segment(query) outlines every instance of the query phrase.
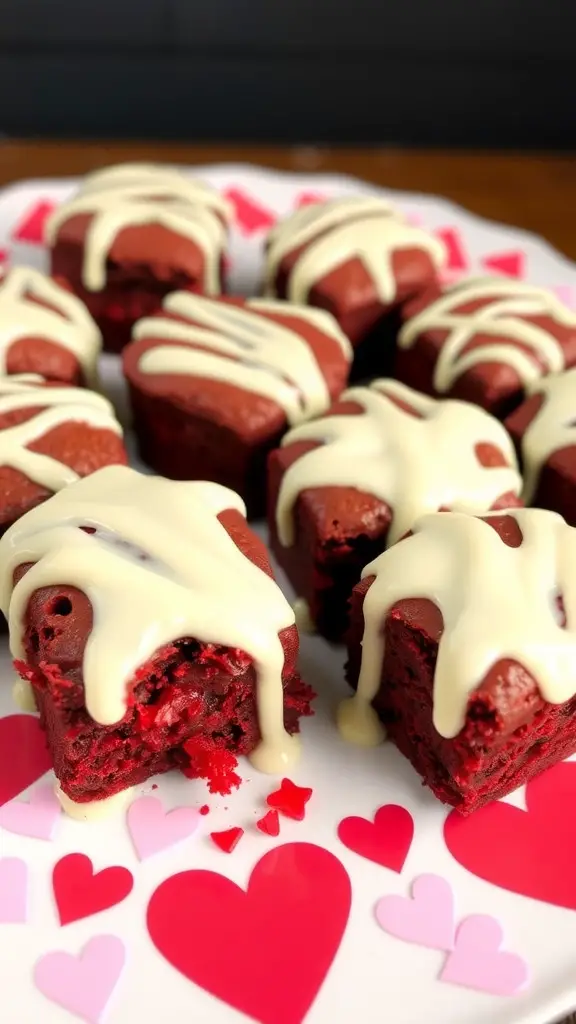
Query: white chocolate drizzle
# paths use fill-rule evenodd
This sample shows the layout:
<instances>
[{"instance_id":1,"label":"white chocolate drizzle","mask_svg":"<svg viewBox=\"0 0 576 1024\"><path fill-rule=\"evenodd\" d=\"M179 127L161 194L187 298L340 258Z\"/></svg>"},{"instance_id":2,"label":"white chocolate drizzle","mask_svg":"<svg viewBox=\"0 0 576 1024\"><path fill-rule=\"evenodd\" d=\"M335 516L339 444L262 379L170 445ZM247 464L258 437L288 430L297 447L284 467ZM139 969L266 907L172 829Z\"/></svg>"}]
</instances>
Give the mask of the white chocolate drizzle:
<instances>
[{"instance_id":1,"label":"white chocolate drizzle","mask_svg":"<svg viewBox=\"0 0 576 1024\"><path fill-rule=\"evenodd\" d=\"M77 215L91 216L84 243L83 283L86 289L95 292L103 289L106 282L106 262L117 235L127 227L157 224L193 242L202 250L204 257L204 289L211 295L220 291L219 273L221 256L226 242L226 224L232 217L231 205L210 187L169 167L150 164L126 164L104 169L87 177L76 195L56 209L48 219L45 230L46 245L53 246L63 224Z\"/></svg>"},{"instance_id":2,"label":"white chocolate drizzle","mask_svg":"<svg viewBox=\"0 0 576 1024\"><path fill-rule=\"evenodd\" d=\"M374 281L378 296L384 304L395 302L397 287L392 262L395 253L417 248L426 252L437 269L441 269L446 261L446 251L443 243L425 231L409 224L401 213L385 200L371 197L342 197L303 207L271 229L266 257L266 294L275 294L274 280L284 257L304 246L289 274L286 297L295 303L305 303L312 287L337 267L354 258L360 258Z\"/></svg>"},{"instance_id":3,"label":"white chocolate drizzle","mask_svg":"<svg viewBox=\"0 0 576 1024\"><path fill-rule=\"evenodd\" d=\"M0 428L0 466L9 467L21 473L40 486L55 492L79 480L78 474L70 467L53 457L32 451L27 446L37 441L54 428L68 422L84 423L97 429L108 430L122 436L122 429L117 420L111 403L101 395L82 388L64 386L42 387L42 378L32 375L16 375L0 379L0 416L19 410L35 408L39 410L32 417L16 425Z\"/></svg>"},{"instance_id":4,"label":"white chocolate drizzle","mask_svg":"<svg viewBox=\"0 0 576 1024\"><path fill-rule=\"evenodd\" d=\"M185 323L161 317L145 318L136 324L132 334L135 339L149 338L179 342L175 345L160 344L145 351L139 359L138 369L145 374L178 374L218 380L269 398L283 408L289 423L294 424L324 411L331 401L325 377L308 342L299 332L263 314L269 313L295 317L320 329L340 346L347 359L351 361L351 348L332 316L321 311L294 307L287 303L248 299L244 307L239 307L184 292L175 292L166 297L163 306L165 311L189 321Z\"/></svg>"},{"instance_id":5,"label":"white chocolate drizzle","mask_svg":"<svg viewBox=\"0 0 576 1024\"><path fill-rule=\"evenodd\" d=\"M86 710L94 721L107 726L123 720L127 705L127 688L135 672L163 646L183 637L244 650L253 658L257 677L257 704L261 741L251 758L256 767L266 772L280 772L298 757L298 742L284 730L282 675L285 657L279 633L294 623L294 614L274 580L244 556L216 517L231 508L245 515L245 506L237 494L217 484L205 482L176 482L142 475L127 467L113 466L99 471L64 490L30 512L10 528L0 542L0 605L9 621L11 650L14 658L22 659L25 616L30 596L39 588L61 584L81 589L93 605L94 623L84 651L83 670ZM14 587L13 572L21 563L35 563ZM89 535L81 526L96 530Z\"/></svg>"},{"instance_id":6,"label":"white chocolate drizzle","mask_svg":"<svg viewBox=\"0 0 576 1024\"><path fill-rule=\"evenodd\" d=\"M493 362L507 365L515 371L523 385L527 386L545 374L564 370L565 356L560 342L551 332L527 319L531 317L550 317L562 327L576 329L576 316L550 291L524 283L498 278L470 278L451 287L437 300L406 322L399 334L398 341L400 348L410 348L423 333L448 331L435 364L433 383L437 393L447 392L456 380L478 364ZM477 335L491 336L495 339L492 343L464 350ZM474 312L458 312L458 308L472 302L482 302ZM545 368L541 368L535 358L542 360Z\"/></svg>"},{"instance_id":7,"label":"white chocolate drizzle","mask_svg":"<svg viewBox=\"0 0 576 1024\"><path fill-rule=\"evenodd\" d=\"M0 375L6 374L6 359L8 350L14 342L27 337L39 337L60 346L70 352L77 360L87 384L95 387L97 383L97 362L102 345L100 332L82 302L39 271L29 267L15 267L0 279Z\"/></svg>"},{"instance_id":8,"label":"white chocolate drizzle","mask_svg":"<svg viewBox=\"0 0 576 1024\"><path fill-rule=\"evenodd\" d=\"M351 487L380 499L391 507L393 516L387 539L388 544L396 542L421 515L444 508L470 513L486 511L503 495L509 492L519 495L522 485L513 445L504 427L484 410L469 403L453 400L440 401L421 394L396 381L380 378L368 387L356 387L344 392L339 401L355 403L361 407L362 413L329 415L297 427L286 434L281 443L283 447L299 442L317 442L320 446L306 452L289 466L282 479L276 510L277 531L281 544L289 547L294 541L294 508L299 495L307 489L321 486ZM475 453L475 446L481 443L493 444L502 454L509 465L494 467L482 466ZM412 415L396 403L403 402L418 414Z\"/></svg>"},{"instance_id":9,"label":"white chocolate drizzle","mask_svg":"<svg viewBox=\"0 0 576 1024\"><path fill-rule=\"evenodd\" d=\"M558 705L570 700L576 692L576 531L556 513L538 509L512 509L504 514L515 519L524 537L519 547L506 546L491 525L478 518L457 513L438 513L422 517L413 527L413 534L379 556L363 570L362 577L375 577L363 600L364 628L361 668L356 695L341 704L338 717L340 731L347 740L369 746L381 740L384 731L371 704L380 687L384 650L384 620L397 601L412 598L430 599L440 610L444 623L434 672L433 723L440 736L454 738L464 725L468 699L499 659L515 659L535 678L543 700ZM562 629L556 606L557 595L562 597L567 625ZM489 513L487 519L503 513Z\"/></svg>"},{"instance_id":10,"label":"white chocolate drizzle","mask_svg":"<svg viewBox=\"0 0 576 1024\"><path fill-rule=\"evenodd\" d=\"M539 410L525 431L520 443L523 466L524 483L523 500L528 504L532 502L537 490L543 466L554 452L570 446L576 446L576 368L562 374L553 375L538 382L537 386L530 389L530 395L540 395L543 400Z\"/></svg>"}]
</instances>

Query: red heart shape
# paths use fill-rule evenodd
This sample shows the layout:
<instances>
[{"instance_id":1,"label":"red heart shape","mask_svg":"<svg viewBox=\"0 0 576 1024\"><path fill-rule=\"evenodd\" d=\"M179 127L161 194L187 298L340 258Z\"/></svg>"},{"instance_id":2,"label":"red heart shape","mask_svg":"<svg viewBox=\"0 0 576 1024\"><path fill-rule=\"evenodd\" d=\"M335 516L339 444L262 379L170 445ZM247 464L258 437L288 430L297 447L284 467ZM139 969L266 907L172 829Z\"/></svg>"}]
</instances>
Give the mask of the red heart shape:
<instances>
[{"instance_id":1,"label":"red heart shape","mask_svg":"<svg viewBox=\"0 0 576 1024\"><path fill-rule=\"evenodd\" d=\"M351 898L350 878L339 860L325 849L304 842L281 845L265 854L253 869L246 891L221 874L203 870L190 870L168 878L152 893L147 914L148 931L158 951L183 975L218 998L262 1024L300 1024L317 995L340 944L348 920Z\"/></svg>"},{"instance_id":2,"label":"red heart shape","mask_svg":"<svg viewBox=\"0 0 576 1024\"><path fill-rule=\"evenodd\" d=\"M0 718L0 806L13 799L44 775L52 766L52 760L47 748L45 735L40 727L38 717L19 714Z\"/></svg>"},{"instance_id":3,"label":"red heart shape","mask_svg":"<svg viewBox=\"0 0 576 1024\"><path fill-rule=\"evenodd\" d=\"M449 851L462 866L473 874L501 888L551 904L576 910L576 876L574 872L574 851L576 844L576 818L573 812L576 799L576 763L567 762L555 766L529 782L526 791L527 812L506 803L498 802L487 805L465 818L453 810L447 818L444 827L444 838Z\"/></svg>"},{"instance_id":4,"label":"red heart shape","mask_svg":"<svg viewBox=\"0 0 576 1024\"><path fill-rule=\"evenodd\" d=\"M61 925L65 925L108 909L124 900L132 890L134 882L133 876L127 868L119 866L112 866L95 873L90 858L82 854L72 853L64 857L56 863L53 869L53 889Z\"/></svg>"},{"instance_id":5,"label":"red heart shape","mask_svg":"<svg viewBox=\"0 0 576 1024\"><path fill-rule=\"evenodd\" d=\"M340 822L337 831L338 837L345 846L362 857L399 873L401 872L412 844L414 832L414 821L409 811L402 806L390 804L379 807L373 821L357 816L347 817Z\"/></svg>"}]
</instances>

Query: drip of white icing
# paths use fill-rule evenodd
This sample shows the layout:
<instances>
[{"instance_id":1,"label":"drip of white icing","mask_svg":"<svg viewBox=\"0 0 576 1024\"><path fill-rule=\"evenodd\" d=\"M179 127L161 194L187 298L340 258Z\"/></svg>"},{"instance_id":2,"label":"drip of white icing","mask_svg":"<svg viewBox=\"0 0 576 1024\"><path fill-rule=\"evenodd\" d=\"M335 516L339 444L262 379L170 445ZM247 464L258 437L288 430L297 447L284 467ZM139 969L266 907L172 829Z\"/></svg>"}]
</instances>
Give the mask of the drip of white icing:
<instances>
[{"instance_id":1,"label":"drip of white icing","mask_svg":"<svg viewBox=\"0 0 576 1024\"><path fill-rule=\"evenodd\" d=\"M370 746L382 738L382 729L371 703L379 690L384 653L384 623L387 613L400 600L411 598L431 599L443 614L444 628L440 639L434 677L434 726L443 737L454 737L464 725L468 699L498 659L516 659L536 680L544 701L562 705L576 694L576 529L567 525L559 514L539 509L515 509L505 512L516 520L524 538L519 547L506 546L492 527L481 519L457 513L428 514L415 523L412 535L386 551L364 569L362 577L375 577L363 601L364 627L361 670L356 695L339 706L339 727L345 739ZM563 597L567 627L561 627L553 602L556 593Z\"/></svg>"},{"instance_id":2,"label":"drip of white icing","mask_svg":"<svg viewBox=\"0 0 576 1024\"><path fill-rule=\"evenodd\" d=\"M94 609L94 624L85 648L83 666L86 707L93 720L105 726L119 722L126 712L127 686L138 668L166 644L185 637L242 649L253 658L257 675L257 702L261 741L251 758L256 767L267 772L283 771L298 756L298 742L284 730L282 674L285 656L278 633L294 623L294 613L275 582L241 553L216 516L232 508L245 515L245 506L237 494L217 484L202 482L176 482L142 475L123 466L105 468L62 491L18 521L0 541L0 606L9 619L11 651L15 658L23 658L24 621L30 596L39 588L64 583L86 593ZM36 563L14 587L13 569L25 562ZM80 526L94 527L96 533L88 534Z\"/></svg>"},{"instance_id":3,"label":"drip of white icing","mask_svg":"<svg viewBox=\"0 0 576 1024\"><path fill-rule=\"evenodd\" d=\"M160 317L145 318L136 324L133 333L135 339L149 338L178 341L179 345L161 344L144 352L137 366L142 373L187 375L219 380L270 398L284 409L289 423L294 424L324 411L331 402L326 380L310 346L299 332L259 313L280 313L313 323L338 343L347 357L352 359L349 343L329 314L309 317L307 308L295 308L287 303L269 303L259 300L249 300L242 308L183 292L174 292L162 304L165 311L194 322L184 323Z\"/></svg>"},{"instance_id":4,"label":"drip of white icing","mask_svg":"<svg viewBox=\"0 0 576 1024\"><path fill-rule=\"evenodd\" d=\"M357 403L364 410L361 414L327 416L297 427L283 437L282 447L306 440L320 445L293 462L283 476L276 509L277 532L281 543L289 547L294 541L293 510L299 495L308 488L327 486L349 486L379 498L393 509L393 517L387 540L388 544L396 542L420 515L444 508L470 513L488 510L501 495L511 492L518 496L522 486L513 445L504 427L484 410L471 404L454 400L437 401L393 380L381 379L366 387L351 388L342 395L340 401ZM480 464L474 451L476 444L491 443L500 450L508 462L508 466L486 467ZM412 415L397 405L397 401L404 402L420 416Z\"/></svg>"},{"instance_id":5,"label":"drip of white icing","mask_svg":"<svg viewBox=\"0 0 576 1024\"><path fill-rule=\"evenodd\" d=\"M89 291L101 291L106 282L106 261L116 236L127 227L156 224L193 241L204 252L204 287L209 294L216 294L220 291L219 276L220 260L226 241L226 222L231 219L232 212L228 203L209 187L168 167L145 164L128 164L108 168L89 176L77 194L56 209L48 219L45 230L46 244L53 246L63 224L76 215L91 215L84 244L83 284Z\"/></svg>"},{"instance_id":6,"label":"drip of white icing","mask_svg":"<svg viewBox=\"0 0 576 1024\"><path fill-rule=\"evenodd\" d=\"M58 782L55 783L55 794L60 803L65 814L71 819L83 822L93 822L101 820L123 809L134 792L134 787L130 787L104 799L79 802L73 800L63 792Z\"/></svg>"},{"instance_id":7,"label":"drip of white icing","mask_svg":"<svg viewBox=\"0 0 576 1024\"><path fill-rule=\"evenodd\" d=\"M526 430L521 440L524 480L523 500L528 504L532 502L536 492L543 467L553 453L563 448L576 445L576 368L558 375L553 375L538 382L537 386L530 389L530 395L542 395L543 401L538 412Z\"/></svg>"},{"instance_id":8,"label":"drip of white icing","mask_svg":"<svg viewBox=\"0 0 576 1024\"><path fill-rule=\"evenodd\" d=\"M446 263L446 251L442 242L423 230L407 223L402 214L383 199L355 196L337 198L325 202L302 207L271 230L266 260L266 292L274 295L274 280L283 259L301 246L305 247L298 257L289 275L287 287L287 297L297 303L305 303L312 286L336 268L354 257L362 260L374 281L381 301L387 304L395 300L397 287L392 264L392 256L401 250L418 249L427 252L436 268L440 268Z\"/></svg>"},{"instance_id":9,"label":"drip of white icing","mask_svg":"<svg viewBox=\"0 0 576 1024\"><path fill-rule=\"evenodd\" d=\"M97 386L97 361L102 345L100 332L82 302L39 271L29 267L17 267L10 270L0 281L0 374L6 374L6 357L9 347L17 340L27 337L39 337L58 345L72 353L81 367L87 384ZM49 304L51 308L41 305L42 301Z\"/></svg>"},{"instance_id":10,"label":"drip of white icing","mask_svg":"<svg viewBox=\"0 0 576 1024\"><path fill-rule=\"evenodd\" d=\"M116 418L112 405L102 396L82 388L68 387L46 387L38 386L41 379L32 375L16 375L0 379L0 416L14 411L35 408L40 408L32 417L17 425L0 428L0 465L17 470L36 483L52 491L57 491L77 481L79 476L73 469L53 457L31 451L27 446L39 439L55 427L67 422L85 423L95 428L110 430L122 436L122 429Z\"/></svg>"},{"instance_id":11,"label":"drip of white icing","mask_svg":"<svg viewBox=\"0 0 576 1024\"><path fill-rule=\"evenodd\" d=\"M296 623L299 633L304 633L312 635L316 633L317 629L311 614L308 602L303 597L297 597L293 604L293 609Z\"/></svg>"},{"instance_id":12,"label":"drip of white icing","mask_svg":"<svg viewBox=\"0 0 576 1024\"><path fill-rule=\"evenodd\" d=\"M446 392L459 377L478 364L492 362L503 364L513 368L525 387L546 373L559 372L564 368L564 352L558 339L546 329L528 321L525 317L551 317L563 327L576 329L576 317L552 292L524 283L498 278L471 278L455 285L406 323L399 334L398 343L401 348L410 348L423 333L446 330L448 334L441 348L434 370L434 388L439 393ZM478 346L465 352L465 348L476 335L494 336L493 344ZM485 303L474 311L466 313L454 312L459 307L482 299ZM537 355L545 365L544 371L533 359ZM527 346L529 353L525 352L519 345Z\"/></svg>"},{"instance_id":13,"label":"drip of white icing","mask_svg":"<svg viewBox=\"0 0 576 1024\"><path fill-rule=\"evenodd\" d=\"M25 680L17 679L13 685L12 692L12 699L16 706L22 711L27 713L36 712L38 709L31 684Z\"/></svg>"}]
</instances>

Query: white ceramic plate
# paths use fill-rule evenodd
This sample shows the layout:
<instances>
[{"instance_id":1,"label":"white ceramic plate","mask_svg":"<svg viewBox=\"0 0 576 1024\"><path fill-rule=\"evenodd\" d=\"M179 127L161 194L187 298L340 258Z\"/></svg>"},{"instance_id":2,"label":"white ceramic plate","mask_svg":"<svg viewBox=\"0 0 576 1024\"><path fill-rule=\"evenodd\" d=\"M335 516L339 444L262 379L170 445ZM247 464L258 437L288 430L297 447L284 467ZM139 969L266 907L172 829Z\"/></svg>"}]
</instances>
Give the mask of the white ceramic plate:
<instances>
[{"instance_id":1,"label":"white ceramic plate","mask_svg":"<svg viewBox=\"0 0 576 1024\"><path fill-rule=\"evenodd\" d=\"M267 838L254 828L265 807L265 797L278 783L242 765L245 784L230 798L209 798L204 785L173 774L142 787L141 792L161 798L167 810L180 805L211 806L195 836L141 863L134 853L123 812L101 823L85 825L61 817L53 841L23 837L0 827L0 858L22 858L29 868L28 922L0 925L0 1014L3 1024L64 1024L75 1019L122 1024L157 1024L158 1020L222 1024L251 1019L271 1024L350 1024L465 1024L538 1024L555 1019L576 1005L576 885L564 868L564 899L572 910L504 889L473 874L453 858L442 838L447 814L391 745L364 752L341 743L331 717L336 700L345 693L342 652L317 639L303 638L301 670L319 693L315 717L303 724L303 760L291 778L314 791L303 823L283 819L279 838ZM197 167L194 172L235 199L239 216L232 240L232 288L248 291L257 287L263 230L273 218L314 197L360 192L389 195L421 225L443 234L453 252L450 274L500 271L557 289L566 300L576 305L576 267L536 237L483 220L440 198L385 191L348 178L278 173L244 166ZM151 895L164 880L182 871L218 872L244 888L255 865L270 850L292 843L316 844L336 857L317 877L300 877L290 848L270 865L267 924L251 940L233 905L221 900L212 910L221 927L221 951L204 970L213 970L221 999L178 972L156 949L146 927L146 908ZM438 980L448 954L394 938L377 925L373 907L388 894L407 896L416 877L431 873L447 879L456 899L456 922L472 914L489 914L502 923L505 949L525 959L531 976L527 988L513 996L494 995ZM526 792L520 791L506 802L517 809L516 838L529 826L548 839L538 849L527 839L515 859L507 835L487 824L477 845L491 858L493 877L506 862L532 871L532 886L550 890L560 871L559 851L576 850L576 826L572 826L576 779L576 764L560 787L550 775L553 792L541 809L526 810ZM121 864L134 874L134 887L127 899L112 908L60 927L52 889L52 866L67 853L88 854L97 870ZM17 183L0 194L0 260L45 266L45 256L39 241L43 216L76 185L70 180ZM93 1009L105 987L103 958L68 965L59 984L70 989L75 979L80 1003L92 993L92 1009L75 1016L40 993L33 982L35 963L57 949L76 955L92 937L116 935L126 947L126 965L104 1012ZM336 835L339 822L350 815L372 819L378 807L400 803L414 817L415 833L401 873L377 864L348 849ZM329 959L328 923L342 890L328 888L329 868L350 878L353 902L343 938L307 1015L296 1007L305 975L320 974L319 954ZM211 886L203 884L187 909L186 929L179 941L191 973L198 978L203 914L207 913ZM289 928L277 899L280 887L293 896L306 880L312 893L303 903L301 919ZM0 718L16 713L11 700L12 671L6 641L1 639ZM214 846L207 833L237 825L247 830L236 850L229 857ZM104 358L105 386L123 411L123 389L116 357ZM481 967L495 979L494 951L477 951L467 960L476 975ZM234 977L235 949L249 952L243 983ZM264 977L255 977L270 948L283 951ZM251 1002L251 1018L232 1008L242 988ZM315 926L320 934L299 969L297 962ZM294 863L282 883L277 874L279 863ZM0 909L6 902L0 859ZM58 974L45 968L54 985Z\"/></svg>"}]
</instances>

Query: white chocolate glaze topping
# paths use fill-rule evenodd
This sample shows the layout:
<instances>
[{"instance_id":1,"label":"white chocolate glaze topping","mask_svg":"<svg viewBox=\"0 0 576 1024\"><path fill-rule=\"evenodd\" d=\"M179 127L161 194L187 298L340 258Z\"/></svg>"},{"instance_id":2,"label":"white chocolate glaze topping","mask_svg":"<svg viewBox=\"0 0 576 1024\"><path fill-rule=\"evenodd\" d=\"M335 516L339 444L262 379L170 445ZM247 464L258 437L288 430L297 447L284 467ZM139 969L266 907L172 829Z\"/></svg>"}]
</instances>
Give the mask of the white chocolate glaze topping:
<instances>
[{"instance_id":1,"label":"white chocolate glaze topping","mask_svg":"<svg viewBox=\"0 0 576 1024\"><path fill-rule=\"evenodd\" d=\"M541 395L543 400L538 412L525 431L521 441L524 481L523 499L528 505L533 499L537 490L542 468L554 452L567 447L576 446L576 368L561 374L554 375L537 382L536 386L530 388L529 395Z\"/></svg>"},{"instance_id":2,"label":"white chocolate glaze topping","mask_svg":"<svg viewBox=\"0 0 576 1024\"><path fill-rule=\"evenodd\" d=\"M469 513L486 511L503 495L511 492L518 496L522 485L513 445L504 427L485 411L471 404L454 400L439 401L419 393L396 381L381 378L367 387L351 388L342 395L340 401L356 403L363 411L359 414L326 416L294 428L282 439L282 447L301 441L316 441L320 445L294 461L283 476L276 511L277 532L282 545L289 546L294 540L293 512L298 497L305 489L324 486L351 487L380 499L392 508L393 517L387 540L389 545L398 540L422 514L448 508ZM475 446L482 443L491 444L501 452L508 466L482 466L475 452ZM414 410L415 416L398 406L400 401Z\"/></svg>"},{"instance_id":3,"label":"white chocolate glaze topping","mask_svg":"<svg viewBox=\"0 0 576 1024\"><path fill-rule=\"evenodd\" d=\"M186 323L161 317L145 318L136 324L133 333L135 339L151 338L177 341L179 345L161 344L145 351L140 358L138 368L142 373L161 374L180 374L218 380L270 398L283 408L289 423L294 424L325 411L331 401L326 380L309 344L299 332L262 314L269 313L294 317L319 329L339 344L346 357L351 360L351 346L329 313L283 303L252 299L240 307L184 292L174 292L166 298L163 305L165 311L191 321Z\"/></svg>"},{"instance_id":4,"label":"white chocolate glaze topping","mask_svg":"<svg viewBox=\"0 0 576 1024\"><path fill-rule=\"evenodd\" d=\"M384 199L371 197L353 196L338 198L302 207L272 228L269 235L269 246L266 256L266 290L269 295L274 293L274 279L283 260L291 252L304 247L289 274L286 298L298 303L305 303L312 287L330 272L351 259L360 258L374 281L381 301L386 304L395 302L397 286L392 263L393 254L403 250L418 249L425 251L439 270L446 263L446 251L442 242L425 231L408 223L400 212Z\"/></svg>"},{"instance_id":5,"label":"white chocolate glaze topping","mask_svg":"<svg viewBox=\"0 0 576 1024\"><path fill-rule=\"evenodd\" d=\"M53 246L63 224L74 216L87 214L91 217L84 244L83 284L89 291L100 291L106 283L106 261L116 236L126 227L158 224L194 242L204 253L205 273L204 288L210 295L219 293L219 270L220 260L226 241L226 223L232 216L230 205L212 189L168 166L148 164L126 164L107 168L88 176L75 196L57 208L47 221L45 232L46 244Z\"/></svg>"},{"instance_id":6,"label":"white chocolate glaze topping","mask_svg":"<svg viewBox=\"0 0 576 1024\"><path fill-rule=\"evenodd\" d=\"M562 327L576 329L576 316L550 291L524 283L501 278L470 278L451 287L439 298L405 323L399 335L398 343L401 348L410 348L423 333L438 331L447 333L434 368L434 388L439 393L446 392L459 377L478 364L492 362L505 364L513 369L525 387L547 373L560 372L564 367L564 352L558 339L548 330L526 319L532 317L550 317ZM471 341L478 335L493 336L493 344L468 348ZM458 307L475 302L483 303L473 312L458 312ZM533 358L538 357L545 366L543 370Z\"/></svg>"},{"instance_id":7,"label":"white chocolate glaze topping","mask_svg":"<svg viewBox=\"0 0 576 1024\"><path fill-rule=\"evenodd\" d=\"M6 373L6 357L9 347L17 340L28 337L37 337L54 343L69 351L77 360L82 369L86 383L94 387L97 381L97 360L101 350L102 342L100 332L82 302L39 271L29 267L17 267L10 270L0 280L0 374Z\"/></svg>"},{"instance_id":8,"label":"white chocolate glaze topping","mask_svg":"<svg viewBox=\"0 0 576 1024\"><path fill-rule=\"evenodd\" d=\"M78 480L78 474L68 466L54 457L31 451L27 446L37 441L51 430L67 422L85 423L94 428L112 431L122 436L122 429L116 418L113 407L107 399L100 395L82 388L64 386L58 387L42 387L42 378L32 375L15 375L0 379L0 417L15 411L35 408L39 410L30 418L16 425L0 428L0 466L9 467L20 472L39 485L51 491L58 491Z\"/></svg>"},{"instance_id":9,"label":"white chocolate glaze topping","mask_svg":"<svg viewBox=\"0 0 576 1024\"><path fill-rule=\"evenodd\" d=\"M87 711L98 724L113 725L125 716L128 685L138 669L164 645L184 637L243 649L253 658L257 675L257 702L261 741L251 758L262 771L279 772L296 759L299 745L284 730L282 677L284 654L278 632L294 624L294 614L275 582L241 553L217 517L231 508L245 515L245 507L237 494L217 484L204 482L176 482L142 475L131 469L117 466L105 468L62 491L24 516L0 539L0 605L9 620L11 652L15 658L22 658L25 616L30 597L37 589L58 584L76 587L87 595L93 607L94 623L84 651L83 674ZM35 563L14 587L13 572L21 563ZM96 530L89 535L81 526Z\"/></svg>"}]
</instances>

